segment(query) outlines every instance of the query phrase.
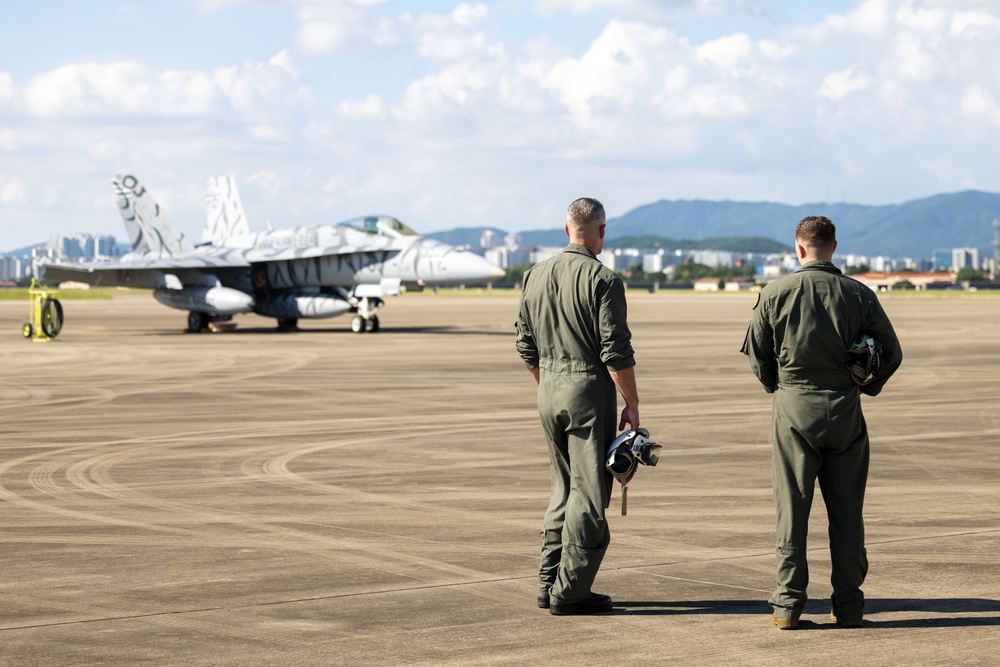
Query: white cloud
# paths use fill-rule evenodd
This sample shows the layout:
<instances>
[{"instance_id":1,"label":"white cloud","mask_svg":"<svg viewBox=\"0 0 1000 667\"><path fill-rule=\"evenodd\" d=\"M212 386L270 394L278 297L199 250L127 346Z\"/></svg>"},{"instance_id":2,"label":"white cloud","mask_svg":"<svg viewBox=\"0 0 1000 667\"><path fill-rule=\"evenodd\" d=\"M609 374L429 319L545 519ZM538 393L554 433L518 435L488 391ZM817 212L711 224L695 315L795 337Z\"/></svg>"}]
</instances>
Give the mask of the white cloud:
<instances>
[{"instance_id":1,"label":"white cloud","mask_svg":"<svg viewBox=\"0 0 1000 667\"><path fill-rule=\"evenodd\" d=\"M4 72L0 72L0 109L12 100L14 91L14 86L12 77L8 74Z\"/></svg>"},{"instance_id":2,"label":"white cloud","mask_svg":"<svg viewBox=\"0 0 1000 667\"><path fill-rule=\"evenodd\" d=\"M1000 126L1000 105L994 97L979 84L969 86L963 93L960 102L960 109L962 114L974 120L981 119L994 126Z\"/></svg>"},{"instance_id":3,"label":"white cloud","mask_svg":"<svg viewBox=\"0 0 1000 667\"><path fill-rule=\"evenodd\" d=\"M136 58L104 62L75 62L19 79L0 72L0 174L16 174L33 202L45 200L68 218L83 213L116 227L106 175L133 168L181 219L200 227L202 180L216 171L239 173L251 221L273 218L276 225L337 220L374 211L394 213L423 231L470 223L535 227L582 190L605 198L614 213L664 197L742 198L811 201L846 188L847 199L879 203L966 187L993 189L991 158L1000 148L1000 63L988 58L1000 36L1000 9L985 0L859 0L847 10L809 23L783 23L767 17L741 23L734 14L718 24L732 30L685 32L683 17L706 16L724 6L753 15L754 1L539 0L514 32L510 4L455 2L445 11L406 12L402 3L284 0L296 29L278 55L207 67L156 67ZM250 12L258 0L202 0L205 12L221 12L240 4L226 19ZM588 29L610 16L581 46L560 31ZM56 171L61 185L36 198L36 184L51 180ZM357 80L340 81L346 63L363 68Z\"/></svg>"},{"instance_id":4,"label":"white cloud","mask_svg":"<svg viewBox=\"0 0 1000 667\"><path fill-rule=\"evenodd\" d=\"M351 119L371 119L375 120L384 118L386 115L386 110L384 102L381 96L376 94L371 94L360 100L345 100L338 105L339 112L345 117Z\"/></svg>"},{"instance_id":5,"label":"white cloud","mask_svg":"<svg viewBox=\"0 0 1000 667\"><path fill-rule=\"evenodd\" d=\"M495 43L491 43L483 32L479 30L488 18L489 10L484 4L475 5L461 4L449 14L425 14L408 21L411 37L416 45L417 53L421 58L444 63L466 60L472 58L490 58L502 54L503 50L501 46Z\"/></svg>"},{"instance_id":6,"label":"white cloud","mask_svg":"<svg viewBox=\"0 0 1000 667\"><path fill-rule=\"evenodd\" d=\"M265 63L245 63L208 72L169 70L155 72L138 62L88 63L64 66L32 79L23 90L23 110L27 115L43 118L204 118L238 116L249 122L259 123L263 118L283 119L290 113L309 104L312 96L301 84L287 52L281 52Z\"/></svg>"},{"instance_id":7,"label":"white cloud","mask_svg":"<svg viewBox=\"0 0 1000 667\"><path fill-rule=\"evenodd\" d=\"M701 60L724 69L732 69L745 62L750 55L753 47L751 39L748 35L741 33L709 41L695 49L696 56Z\"/></svg>"},{"instance_id":8,"label":"white cloud","mask_svg":"<svg viewBox=\"0 0 1000 667\"><path fill-rule=\"evenodd\" d=\"M870 86L871 78L864 73L857 71L853 68L826 75L819 90L819 96L836 101L841 100L853 93L864 90Z\"/></svg>"},{"instance_id":9,"label":"white cloud","mask_svg":"<svg viewBox=\"0 0 1000 667\"><path fill-rule=\"evenodd\" d=\"M1000 33L1000 17L995 12L997 7L991 6L993 13L986 11L958 11L954 13L950 22L950 31L953 36L959 36L967 32L979 32L991 34L995 37Z\"/></svg>"},{"instance_id":10,"label":"white cloud","mask_svg":"<svg viewBox=\"0 0 1000 667\"><path fill-rule=\"evenodd\" d=\"M23 204L27 202L25 186L20 180L12 178L6 178L0 174L0 204L8 205Z\"/></svg>"},{"instance_id":11,"label":"white cloud","mask_svg":"<svg viewBox=\"0 0 1000 667\"><path fill-rule=\"evenodd\" d=\"M544 16L549 16L559 13L584 14L600 10L610 11L622 16L633 18L662 19L681 13L712 15L744 13L753 15L761 12L760 2L756 0L534 0L535 11Z\"/></svg>"},{"instance_id":12,"label":"white cloud","mask_svg":"<svg viewBox=\"0 0 1000 667\"><path fill-rule=\"evenodd\" d=\"M891 5L899 3L892 0L862 0L857 8L844 14L832 14L827 16L826 21L836 32L857 35L875 39L884 36L892 27Z\"/></svg>"},{"instance_id":13,"label":"white cloud","mask_svg":"<svg viewBox=\"0 0 1000 667\"><path fill-rule=\"evenodd\" d=\"M613 100L615 106L623 108L660 93L657 89L649 87L669 64L669 55L676 53L678 45L673 35L664 29L650 27L642 24L612 21L591 45L590 49L578 59L567 58L553 65L543 80L544 86L555 93L565 106L570 118L577 124L586 125L595 114L596 106Z\"/></svg>"},{"instance_id":14,"label":"white cloud","mask_svg":"<svg viewBox=\"0 0 1000 667\"><path fill-rule=\"evenodd\" d=\"M392 21L371 10L382 4L384 0L297 0L298 9L297 18L299 23L295 37L296 46L303 54L318 55L343 52L357 45L372 44L382 47L393 46L398 40L397 29Z\"/></svg>"}]
</instances>

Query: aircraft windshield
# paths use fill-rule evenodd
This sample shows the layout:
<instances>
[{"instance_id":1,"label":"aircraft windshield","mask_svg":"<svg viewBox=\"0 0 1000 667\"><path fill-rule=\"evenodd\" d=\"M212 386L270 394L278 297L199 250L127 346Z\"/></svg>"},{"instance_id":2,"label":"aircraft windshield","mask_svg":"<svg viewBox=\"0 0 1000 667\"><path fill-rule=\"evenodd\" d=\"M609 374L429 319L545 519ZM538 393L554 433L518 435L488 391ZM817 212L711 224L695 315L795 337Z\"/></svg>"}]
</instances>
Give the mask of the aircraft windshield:
<instances>
[{"instance_id":1,"label":"aircraft windshield","mask_svg":"<svg viewBox=\"0 0 1000 667\"><path fill-rule=\"evenodd\" d=\"M385 216L369 216L355 219L342 223L343 225L366 233L396 238L404 236L416 236L417 233L402 223L397 219Z\"/></svg>"}]
</instances>

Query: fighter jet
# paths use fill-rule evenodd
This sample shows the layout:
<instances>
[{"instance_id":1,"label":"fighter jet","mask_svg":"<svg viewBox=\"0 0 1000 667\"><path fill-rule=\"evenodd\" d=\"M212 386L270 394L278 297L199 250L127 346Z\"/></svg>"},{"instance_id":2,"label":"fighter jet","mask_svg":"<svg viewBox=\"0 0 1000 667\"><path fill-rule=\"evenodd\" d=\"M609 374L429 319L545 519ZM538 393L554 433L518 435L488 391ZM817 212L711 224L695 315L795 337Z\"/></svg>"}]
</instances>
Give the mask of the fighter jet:
<instances>
[{"instance_id":1,"label":"fighter jet","mask_svg":"<svg viewBox=\"0 0 1000 667\"><path fill-rule=\"evenodd\" d=\"M335 224L250 232L232 177L210 179L207 191L206 224L202 243L194 245L168 219L164 211L133 175L117 175L112 179L123 219L133 250L115 262L84 264L48 264L43 278L49 282L73 280L96 286L126 286L152 289L154 299L167 306L188 311L187 330L199 333L215 322L229 322L233 315L252 312L276 319L280 330L295 329L300 318L326 318L352 312L351 330L357 333L379 331L378 313L388 296L429 287L488 282L503 277L503 271L477 255L419 235L395 218L378 214Z\"/></svg>"}]
</instances>

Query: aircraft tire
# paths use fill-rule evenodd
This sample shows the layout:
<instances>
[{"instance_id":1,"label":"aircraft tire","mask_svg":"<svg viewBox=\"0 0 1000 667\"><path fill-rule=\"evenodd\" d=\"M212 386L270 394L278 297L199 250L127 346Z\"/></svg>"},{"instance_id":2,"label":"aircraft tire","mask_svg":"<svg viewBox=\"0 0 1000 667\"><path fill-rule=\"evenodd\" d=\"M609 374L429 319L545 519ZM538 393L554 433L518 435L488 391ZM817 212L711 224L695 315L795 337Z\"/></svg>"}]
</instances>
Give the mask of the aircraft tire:
<instances>
[{"instance_id":1,"label":"aircraft tire","mask_svg":"<svg viewBox=\"0 0 1000 667\"><path fill-rule=\"evenodd\" d=\"M366 330L366 324L364 319L359 315L357 315L351 319L351 328L352 332L357 333L364 333Z\"/></svg>"},{"instance_id":2,"label":"aircraft tire","mask_svg":"<svg viewBox=\"0 0 1000 667\"><path fill-rule=\"evenodd\" d=\"M199 333L208 325L209 319L207 314L194 311L190 311L188 316L187 327L187 331L190 333Z\"/></svg>"},{"instance_id":3,"label":"aircraft tire","mask_svg":"<svg viewBox=\"0 0 1000 667\"><path fill-rule=\"evenodd\" d=\"M375 333L379 331L379 320L377 316L373 316L365 321L365 328L366 332Z\"/></svg>"},{"instance_id":4,"label":"aircraft tire","mask_svg":"<svg viewBox=\"0 0 1000 667\"><path fill-rule=\"evenodd\" d=\"M43 302L41 308L41 320L40 327L44 334L50 338L54 338L58 336L63 323L63 310L61 304L57 299L51 298L46 298Z\"/></svg>"},{"instance_id":5,"label":"aircraft tire","mask_svg":"<svg viewBox=\"0 0 1000 667\"><path fill-rule=\"evenodd\" d=\"M25 338L30 339L34 333L34 329L33 325L29 322L24 322L22 326L22 333Z\"/></svg>"}]
</instances>

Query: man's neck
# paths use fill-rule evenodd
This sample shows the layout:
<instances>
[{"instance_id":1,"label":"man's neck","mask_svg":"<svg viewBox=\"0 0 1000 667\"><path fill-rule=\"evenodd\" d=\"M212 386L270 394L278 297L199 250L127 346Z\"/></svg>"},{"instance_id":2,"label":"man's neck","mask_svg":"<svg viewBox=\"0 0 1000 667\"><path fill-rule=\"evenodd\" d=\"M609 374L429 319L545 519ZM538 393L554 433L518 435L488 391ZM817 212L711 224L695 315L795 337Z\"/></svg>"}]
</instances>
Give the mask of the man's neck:
<instances>
[{"instance_id":1,"label":"man's neck","mask_svg":"<svg viewBox=\"0 0 1000 667\"><path fill-rule=\"evenodd\" d=\"M572 244L582 245L592 252L595 256L601 253L597 248L598 242L589 242L585 239L577 237L570 236L568 241Z\"/></svg>"}]
</instances>

